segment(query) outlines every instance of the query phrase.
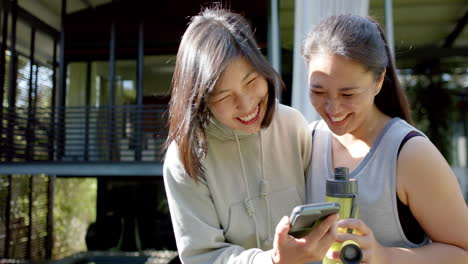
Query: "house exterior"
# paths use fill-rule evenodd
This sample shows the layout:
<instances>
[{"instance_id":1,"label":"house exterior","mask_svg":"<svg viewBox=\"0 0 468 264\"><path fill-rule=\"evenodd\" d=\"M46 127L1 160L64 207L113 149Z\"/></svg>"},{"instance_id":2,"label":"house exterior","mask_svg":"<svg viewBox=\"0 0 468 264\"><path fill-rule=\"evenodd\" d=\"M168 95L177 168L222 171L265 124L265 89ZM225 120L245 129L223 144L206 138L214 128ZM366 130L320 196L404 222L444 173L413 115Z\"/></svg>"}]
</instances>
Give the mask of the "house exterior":
<instances>
[{"instance_id":1,"label":"house exterior","mask_svg":"<svg viewBox=\"0 0 468 264\"><path fill-rule=\"evenodd\" d=\"M175 249L169 215L160 205L164 203L165 196L161 181L164 144L167 134L166 122L171 80L179 41L191 16L197 14L207 1L176 1L44 0L32 1L1 0L0 5L1 44L0 49L0 100L2 106L0 120L0 258L41 260L54 258L54 232L58 224L54 217L58 181L70 179L94 179L96 183L95 219L87 228L85 240L88 250L141 251L147 249ZM433 6L415 3L406 7L404 1L395 1L391 10L392 1L362 0L355 3L363 10L387 23L387 32L395 32L395 58L400 68L409 69L415 65L422 66L402 73L408 73L408 82L415 81L414 76L430 70L434 76L453 66L462 80L457 82L466 86L456 89L457 111L466 113L468 88L468 34L466 28L468 7L464 1L434 1ZM299 70L294 60L300 38L293 34L298 25L305 27L307 12L297 12L294 8L305 7L314 15L345 12L340 0L317 2L315 8L308 5L305 0L230 1L228 7L243 14L254 25L256 37L262 51L281 73L288 87L294 83L293 90L287 89L281 96L282 102L297 108L307 115L307 110L295 102L294 93L306 88L296 75ZM410 25L419 25L417 20L406 20L407 9L415 8L418 4L440 24L446 17L442 15L436 16L438 9L457 14L447 22L449 30L427 38L412 49L401 43L417 31L401 34ZM466 182L468 120L462 114L455 122L454 163L463 187ZM394 17L395 22L388 21L388 17Z\"/></svg>"}]
</instances>

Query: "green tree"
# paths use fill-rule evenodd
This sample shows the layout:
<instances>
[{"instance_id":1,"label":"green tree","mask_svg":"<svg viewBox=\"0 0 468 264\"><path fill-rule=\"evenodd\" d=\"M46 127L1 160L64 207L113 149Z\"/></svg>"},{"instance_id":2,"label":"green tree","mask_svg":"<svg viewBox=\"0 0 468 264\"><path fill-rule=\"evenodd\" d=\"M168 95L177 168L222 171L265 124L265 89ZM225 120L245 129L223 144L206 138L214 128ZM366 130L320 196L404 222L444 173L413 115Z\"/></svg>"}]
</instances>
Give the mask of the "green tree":
<instances>
[{"instance_id":1,"label":"green tree","mask_svg":"<svg viewBox=\"0 0 468 264\"><path fill-rule=\"evenodd\" d=\"M59 178L56 180L55 191L54 217L54 244L53 259L61 258L79 252L86 251L85 238L86 232L88 227L91 222L95 221L96 215L96 204L97 182L95 178Z\"/></svg>"}]
</instances>

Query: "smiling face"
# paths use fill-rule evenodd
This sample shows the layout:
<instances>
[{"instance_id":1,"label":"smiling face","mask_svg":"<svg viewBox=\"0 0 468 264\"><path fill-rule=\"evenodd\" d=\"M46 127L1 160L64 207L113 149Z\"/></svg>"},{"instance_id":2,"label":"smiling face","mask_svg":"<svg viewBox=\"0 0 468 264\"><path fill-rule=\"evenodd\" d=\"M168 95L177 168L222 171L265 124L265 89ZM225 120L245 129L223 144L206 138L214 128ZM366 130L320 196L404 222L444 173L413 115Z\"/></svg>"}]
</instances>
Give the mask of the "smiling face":
<instances>
[{"instance_id":1,"label":"smiling face","mask_svg":"<svg viewBox=\"0 0 468 264\"><path fill-rule=\"evenodd\" d=\"M259 131L265 115L268 97L268 84L266 79L256 71L250 63L244 58L240 57L232 60L223 73L217 83L208 101L208 107L211 113L219 122L232 129L244 132L254 133Z\"/></svg>"},{"instance_id":2,"label":"smiling face","mask_svg":"<svg viewBox=\"0 0 468 264\"><path fill-rule=\"evenodd\" d=\"M382 86L384 73L376 80L375 76L364 68L361 64L338 55L316 55L311 58L308 67L309 85L310 97L311 103L327 124L332 132L337 135L343 135L347 133L356 134L360 133L360 129L368 127L371 123L374 116L379 111L374 103L374 99Z\"/></svg>"}]
</instances>

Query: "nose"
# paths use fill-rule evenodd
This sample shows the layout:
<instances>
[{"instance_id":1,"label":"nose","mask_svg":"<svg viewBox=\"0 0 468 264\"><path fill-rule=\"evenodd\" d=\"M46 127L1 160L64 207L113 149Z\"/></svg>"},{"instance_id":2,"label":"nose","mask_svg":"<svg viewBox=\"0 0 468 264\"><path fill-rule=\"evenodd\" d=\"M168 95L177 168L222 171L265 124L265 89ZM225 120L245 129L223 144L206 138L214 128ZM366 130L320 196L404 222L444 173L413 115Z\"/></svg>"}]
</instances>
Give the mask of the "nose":
<instances>
[{"instance_id":1,"label":"nose","mask_svg":"<svg viewBox=\"0 0 468 264\"><path fill-rule=\"evenodd\" d=\"M335 97L328 96L326 100L326 103L325 108L327 112L328 113L332 115L334 114L338 114L340 111L340 103L341 103L339 99Z\"/></svg>"},{"instance_id":2,"label":"nose","mask_svg":"<svg viewBox=\"0 0 468 264\"><path fill-rule=\"evenodd\" d=\"M254 98L255 97L250 96L248 93L244 92L245 93L241 93L236 96L236 106L237 110L245 112L251 111L253 110Z\"/></svg>"}]
</instances>

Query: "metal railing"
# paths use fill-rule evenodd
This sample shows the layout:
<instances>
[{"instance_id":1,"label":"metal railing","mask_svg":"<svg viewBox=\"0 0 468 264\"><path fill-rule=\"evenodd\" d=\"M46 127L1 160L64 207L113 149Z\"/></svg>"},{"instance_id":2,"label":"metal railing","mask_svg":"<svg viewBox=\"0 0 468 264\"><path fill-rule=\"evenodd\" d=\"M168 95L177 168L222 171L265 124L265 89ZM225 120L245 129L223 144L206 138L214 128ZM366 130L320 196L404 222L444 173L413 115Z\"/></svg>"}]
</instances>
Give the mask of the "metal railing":
<instances>
[{"instance_id":1,"label":"metal railing","mask_svg":"<svg viewBox=\"0 0 468 264\"><path fill-rule=\"evenodd\" d=\"M8 162L23 162L46 161L65 162L69 161L78 162L115 162L125 161L132 162L147 161L160 162L163 157L163 144L167 136L166 119L167 104L157 105L128 105L89 107L85 106L58 108L39 108L33 110L19 107L11 108L3 108L2 113L2 121L0 129L0 160Z\"/></svg>"}]
</instances>

